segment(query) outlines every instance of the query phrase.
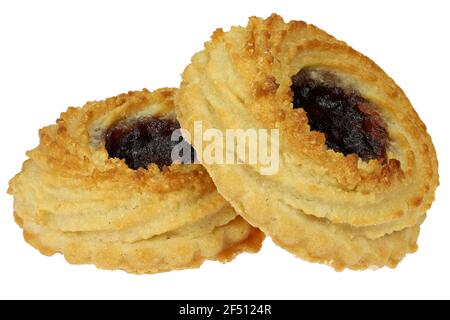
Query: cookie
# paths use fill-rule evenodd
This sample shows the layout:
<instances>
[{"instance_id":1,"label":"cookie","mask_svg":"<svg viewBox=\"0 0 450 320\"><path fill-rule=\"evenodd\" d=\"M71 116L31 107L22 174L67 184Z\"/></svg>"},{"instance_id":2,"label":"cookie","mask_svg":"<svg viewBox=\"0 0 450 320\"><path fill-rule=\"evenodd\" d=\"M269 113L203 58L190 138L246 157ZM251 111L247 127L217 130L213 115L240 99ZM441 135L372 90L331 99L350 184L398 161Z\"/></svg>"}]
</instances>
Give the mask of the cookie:
<instances>
[{"instance_id":1,"label":"cookie","mask_svg":"<svg viewBox=\"0 0 450 320\"><path fill-rule=\"evenodd\" d=\"M177 117L182 127L195 137L195 123L201 123L203 131L214 129L224 132L229 129L256 130L275 130L279 133L278 154L279 168L274 174L265 174L260 163L231 164L203 162L220 192L246 220L263 231L279 245L299 257L309 261L327 264L338 270L388 266L395 267L405 255L416 251L420 227L434 199L435 190L438 185L438 163L434 147L426 128L403 91L385 72L370 59L315 26L300 21L284 22L280 16L273 15L267 19L252 17L246 27L234 27L228 32L218 29L201 52L195 55L183 74L183 81L177 97ZM225 145L223 153L239 158L236 149ZM201 151L208 146L204 143Z\"/></svg>"},{"instance_id":2,"label":"cookie","mask_svg":"<svg viewBox=\"0 0 450 320\"><path fill-rule=\"evenodd\" d=\"M103 269L121 269L131 273L155 273L173 270L198 267L206 260L230 261L241 252L257 252L260 248L264 235L242 219L217 191L205 169L199 164L172 162L171 152L178 145L192 149L182 138L172 142L172 133L179 128L174 111L174 101L175 89L161 89L154 92L146 90L125 94L102 101L87 103L83 108L69 108L55 124L41 129L39 146L27 154L29 158L24 164L21 172L11 180L9 191L14 197L14 210L17 223L23 228L26 241L46 255L61 253L72 264L93 264Z\"/></svg>"}]
</instances>

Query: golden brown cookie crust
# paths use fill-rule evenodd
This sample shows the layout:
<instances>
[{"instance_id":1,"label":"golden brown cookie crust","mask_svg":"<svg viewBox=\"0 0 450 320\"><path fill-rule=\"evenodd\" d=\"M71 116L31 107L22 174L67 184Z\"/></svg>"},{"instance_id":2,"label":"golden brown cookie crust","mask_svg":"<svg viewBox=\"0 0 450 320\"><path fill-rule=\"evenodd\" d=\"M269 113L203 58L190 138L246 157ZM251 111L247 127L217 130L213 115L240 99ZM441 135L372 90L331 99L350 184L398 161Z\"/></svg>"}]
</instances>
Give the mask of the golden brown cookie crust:
<instances>
[{"instance_id":1,"label":"golden brown cookie crust","mask_svg":"<svg viewBox=\"0 0 450 320\"><path fill-rule=\"evenodd\" d=\"M434 147L425 127L402 90L373 61L316 27L300 21L285 23L281 17L274 15L267 19L252 17L247 27L233 27L228 33L218 29L205 46L205 50L195 55L183 75L183 82L177 97L177 115L182 127L193 133L194 121L203 120L202 128L280 129L280 172L272 176L262 176L258 167L249 165L205 165L219 190L243 217L272 237L283 247L308 260L331 264L336 268L364 269L373 266L395 266L406 253L415 251L419 227L434 199L434 193L438 183L438 165ZM363 161L355 154L345 156L326 147L324 134L310 130L306 113L302 108L294 109L292 103L291 78L300 70L309 67L331 70L368 100L374 103L385 124L389 137L386 160Z\"/></svg>"},{"instance_id":2,"label":"golden brown cookie crust","mask_svg":"<svg viewBox=\"0 0 450 320\"><path fill-rule=\"evenodd\" d=\"M24 225L24 237L27 242L38 250L44 255L51 256L57 253L63 253L66 260L72 264L94 264L98 269L113 270L120 270L136 274L151 274L176 270L197 268L201 266L205 260L218 261L224 263L231 261L238 255L245 252L254 253L259 252L264 237L263 233L257 229L253 228L238 215L234 220L222 226L217 226L209 232L200 234L185 234L182 229L145 240L129 243L119 241L111 242L104 242L101 238L80 236L70 232L62 232L49 229L44 226L29 222Z\"/></svg>"},{"instance_id":3,"label":"golden brown cookie crust","mask_svg":"<svg viewBox=\"0 0 450 320\"><path fill-rule=\"evenodd\" d=\"M153 273L178 269L197 267L205 260L229 261L240 252L258 252L263 239L262 233L242 220L217 191L205 169L198 164L188 165L173 164L160 170L156 164L151 164L148 169L131 170L123 160L109 158L104 145L105 131L120 120L144 117L175 119L174 104L175 89L161 89L154 92L146 90L128 93L102 101L88 103L82 108L69 108L54 125L43 128L40 132L40 145L26 154L30 158L24 163L22 171L10 183L9 193L15 197L14 207L16 220L23 229L26 240L45 254L62 253L70 263L89 263L105 269L121 269L134 273Z\"/></svg>"}]
</instances>

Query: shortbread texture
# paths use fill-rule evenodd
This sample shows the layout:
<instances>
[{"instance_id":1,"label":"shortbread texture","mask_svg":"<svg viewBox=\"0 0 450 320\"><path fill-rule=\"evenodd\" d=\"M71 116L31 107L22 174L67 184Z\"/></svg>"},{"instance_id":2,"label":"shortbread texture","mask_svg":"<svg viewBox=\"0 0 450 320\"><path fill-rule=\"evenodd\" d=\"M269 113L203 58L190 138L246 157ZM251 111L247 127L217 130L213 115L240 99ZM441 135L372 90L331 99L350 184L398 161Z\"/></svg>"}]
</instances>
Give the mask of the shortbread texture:
<instances>
[{"instance_id":1,"label":"shortbread texture","mask_svg":"<svg viewBox=\"0 0 450 320\"><path fill-rule=\"evenodd\" d=\"M153 163L147 169L131 170L123 160L109 157L104 145L105 131L120 120L144 117L175 119L174 106L175 89L161 89L154 92L146 90L128 93L102 101L87 103L83 108L69 108L55 124L41 129L39 146L26 154L30 158L24 163L22 171L10 182L9 194L14 195L14 211L16 222L23 228L25 240L46 256L61 252L69 262L75 264L93 264L103 269L120 269L132 273L153 273L198 267L206 260L230 261L240 252L258 252L264 237L260 231L252 227L239 216L217 191L206 170L198 164L188 165L174 164L161 170Z\"/></svg>"},{"instance_id":2,"label":"shortbread texture","mask_svg":"<svg viewBox=\"0 0 450 320\"><path fill-rule=\"evenodd\" d=\"M252 17L246 27L234 27L229 31L217 30L201 52L195 55L183 74L183 81L177 97L177 115L181 126L193 135L194 121L202 121L203 128L231 129L280 129L280 170L276 175L263 176L259 165L225 165L205 164L219 191L246 220L266 233L281 247L306 260L330 265L337 270L350 269L359 270L371 267L396 266L408 254L416 251L420 227L434 199L435 190L438 185L438 164L435 149L426 128L403 91L388 75L370 59L315 26L300 21L284 22L280 16L274 15L266 19ZM355 154L345 155L327 148L324 134L310 129L306 112L301 108L293 109L292 77L304 68L315 68L331 71L363 97L375 105L388 133L387 159L362 160Z\"/></svg>"}]
</instances>

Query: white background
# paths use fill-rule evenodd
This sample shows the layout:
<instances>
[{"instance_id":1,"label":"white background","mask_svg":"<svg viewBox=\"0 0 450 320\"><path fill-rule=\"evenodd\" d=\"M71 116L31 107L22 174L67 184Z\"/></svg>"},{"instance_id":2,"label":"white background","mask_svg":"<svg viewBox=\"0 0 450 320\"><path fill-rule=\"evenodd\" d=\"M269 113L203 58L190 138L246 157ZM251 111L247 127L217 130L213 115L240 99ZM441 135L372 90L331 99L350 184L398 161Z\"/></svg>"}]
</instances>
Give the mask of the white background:
<instances>
[{"instance_id":1,"label":"white background","mask_svg":"<svg viewBox=\"0 0 450 320\"><path fill-rule=\"evenodd\" d=\"M0 1L0 156L0 298L142 298L146 299L197 298L297 299L306 298L450 298L450 217L446 203L450 194L449 158L450 98L449 1L326 1L251 1L247 0L231 1L79 1L16 1ZM227 265L208 262L201 269L146 276L96 270L94 266L70 266L60 255L48 259L23 242L20 229L14 224L12 216L12 198L6 194L8 180L20 170L26 151L38 144L38 128L53 122L69 106L79 106L90 100L98 100L130 90L179 85L181 73L195 51L201 50L214 28L246 23L248 15L267 16L273 12L283 15L286 20L300 19L317 25L369 56L390 74L405 91L427 126L437 148L440 162L441 185L437 193L437 199L422 230L419 252L406 258L396 270L336 273L328 267L304 262L276 247L268 239L259 255L242 255Z\"/></svg>"}]
</instances>

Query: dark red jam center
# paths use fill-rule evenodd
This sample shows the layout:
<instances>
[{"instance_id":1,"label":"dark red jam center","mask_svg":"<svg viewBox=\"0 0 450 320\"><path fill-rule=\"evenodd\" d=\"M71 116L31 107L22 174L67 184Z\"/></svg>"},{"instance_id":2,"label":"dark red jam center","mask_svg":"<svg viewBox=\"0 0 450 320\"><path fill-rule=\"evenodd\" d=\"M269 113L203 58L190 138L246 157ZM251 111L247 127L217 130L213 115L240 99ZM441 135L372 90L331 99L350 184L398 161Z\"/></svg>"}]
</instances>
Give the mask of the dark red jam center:
<instances>
[{"instance_id":1,"label":"dark red jam center","mask_svg":"<svg viewBox=\"0 0 450 320\"><path fill-rule=\"evenodd\" d=\"M129 168L136 170L140 168L148 169L149 164L155 163L161 169L165 166L170 166L172 163L172 151L175 146L181 143L188 143L181 138L179 141L171 141L172 133L181 127L177 121L166 119L160 119L147 117L134 120L125 120L121 121L109 129L106 134L105 141L105 145L109 155L112 158L124 159ZM191 148L191 155L195 155L193 149Z\"/></svg>"},{"instance_id":2,"label":"dark red jam center","mask_svg":"<svg viewBox=\"0 0 450 320\"><path fill-rule=\"evenodd\" d=\"M322 132L326 138L326 143L329 148L345 155L356 154L364 160L381 159L386 157L387 134L379 114L374 111L375 107L358 93L342 83L338 76L331 72L305 68L292 77L292 89L294 96L293 102L294 108L302 108L306 111L310 126L312 130Z\"/></svg>"}]
</instances>

